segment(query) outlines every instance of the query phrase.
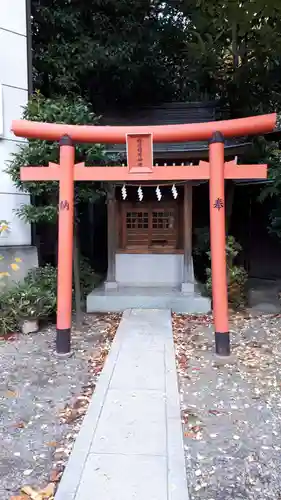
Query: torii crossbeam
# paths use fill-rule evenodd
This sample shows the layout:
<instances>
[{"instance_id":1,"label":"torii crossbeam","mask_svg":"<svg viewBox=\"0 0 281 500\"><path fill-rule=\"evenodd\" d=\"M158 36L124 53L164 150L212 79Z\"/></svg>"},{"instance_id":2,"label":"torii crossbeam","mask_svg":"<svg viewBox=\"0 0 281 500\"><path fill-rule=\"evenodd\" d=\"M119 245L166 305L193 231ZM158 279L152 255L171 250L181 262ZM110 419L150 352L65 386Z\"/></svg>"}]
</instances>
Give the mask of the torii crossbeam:
<instances>
[{"instance_id":1,"label":"torii crossbeam","mask_svg":"<svg viewBox=\"0 0 281 500\"><path fill-rule=\"evenodd\" d=\"M59 209L57 321L56 351L58 355L67 356L71 353L72 289L73 228L74 206L74 181L139 181L176 181L204 179L209 180L210 190L210 219L213 309L215 329L216 353L225 356L230 354L225 237L225 204L224 179L265 179L267 175L267 165L237 165L235 161L225 162L224 155L224 137L239 136L268 133L280 128L280 115L272 114L240 119L197 124L136 127L82 126L33 122L22 120L13 122L12 130L16 136L46 140L59 141L60 151L60 165L50 163L48 167L21 167L21 181L59 181ZM153 166L153 142L182 142L191 140L209 140L209 162L201 161L198 166ZM75 149L74 142L127 143L127 167L116 166L110 167L102 166L86 167L83 163L75 164Z\"/></svg>"}]
</instances>

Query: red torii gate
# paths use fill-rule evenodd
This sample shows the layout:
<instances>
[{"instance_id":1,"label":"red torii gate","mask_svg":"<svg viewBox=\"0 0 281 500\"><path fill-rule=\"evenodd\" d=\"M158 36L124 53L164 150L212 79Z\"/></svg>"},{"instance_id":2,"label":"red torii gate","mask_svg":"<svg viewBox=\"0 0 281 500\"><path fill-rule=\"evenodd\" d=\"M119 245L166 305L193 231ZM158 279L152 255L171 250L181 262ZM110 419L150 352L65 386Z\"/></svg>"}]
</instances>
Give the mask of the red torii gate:
<instances>
[{"instance_id":1,"label":"red torii gate","mask_svg":"<svg viewBox=\"0 0 281 500\"><path fill-rule=\"evenodd\" d=\"M55 141L59 141L60 153L60 161L59 165L50 162L48 167L21 167L21 181L59 181L59 211L58 256L57 319L56 354L67 357L71 350L72 290L73 226L74 208L74 182L83 180L96 181L121 181L125 182L136 181L171 181L205 179L210 180L210 222L213 312L214 316L216 353L225 356L230 355L225 238L225 204L224 179L265 179L267 175L267 165L237 165L235 161L224 162L224 138L268 133L280 128L280 116L275 113L271 114L246 118L195 124L134 127L110 126L86 126L44 123L21 120L12 122L12 130L16 136L27 138ZM153 166L153 142L180 142L209 140L209 162L201 161L198 166ZM98 167L85 167L85 163L75 164L75 149L74 142L95 143L127 143L128 166Z\"/></svg>"}]
</instances>

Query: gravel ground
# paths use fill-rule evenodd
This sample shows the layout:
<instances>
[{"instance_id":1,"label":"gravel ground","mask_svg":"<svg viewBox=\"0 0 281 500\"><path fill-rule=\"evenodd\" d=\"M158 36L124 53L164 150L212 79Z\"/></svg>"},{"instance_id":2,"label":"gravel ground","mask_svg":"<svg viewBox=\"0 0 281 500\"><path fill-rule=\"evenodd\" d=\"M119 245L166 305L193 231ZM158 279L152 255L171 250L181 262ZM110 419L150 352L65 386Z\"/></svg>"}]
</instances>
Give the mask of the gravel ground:
<instances>
[{"instance_id":1,"label":"gravel ground","mask_svg":"<svg viewBox=\"0 0 281 500\"><path fill-rule=\"evenodd\" d=\"M266 315L257 317L246 314L233 314L231 319L233 364L222 366L215 358L213 351L212 319L209 315L199 317L174 315L173 320L182 407L182 414L187 472L190 495L190 500L270 500L281 500L281 401L280 397L281 381L281 315Z\"/></svg>"},{"instance_id":2,"label":"gravel ground","mask_svg":"<svg viewBox=\"0 0 281 500\"><path fill-rule=\"evenodd\" d=\"M81 331L73 328L72 338L74 355L66 360L58 360L53 354L55 327L50 327L37 334L29 335L19 335L0 342L1 369L0 376L0 500L9 500L12 495L16 495L24 484L28 484L40 489L51 481L56 484L60 477L70 452L94 388L121 317L117 314L107 315L85 316Z\"/></svg>"}]
</instances>

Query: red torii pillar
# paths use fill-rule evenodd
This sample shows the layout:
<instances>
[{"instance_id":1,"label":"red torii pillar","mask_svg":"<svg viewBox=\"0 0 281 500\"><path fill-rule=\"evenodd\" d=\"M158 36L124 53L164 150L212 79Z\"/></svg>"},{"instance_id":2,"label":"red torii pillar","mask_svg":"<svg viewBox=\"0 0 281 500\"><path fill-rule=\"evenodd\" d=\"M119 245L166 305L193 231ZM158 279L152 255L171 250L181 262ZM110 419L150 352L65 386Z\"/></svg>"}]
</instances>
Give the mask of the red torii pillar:
<instances>
[{"instance_id":1,"label":"red torii pillar","mask_svg":"<svg viewBox=\"0 0 281 500\"><path fill-rule=\"evenodd\" d=\"M210 212L210 233L211 255L212 289L213 309L215 328L215 337L216 353L220 355L230 355L230 342L228 318L228 302L227 279L226 254L225 209L225 189L224 185L225 181L224 139L220 132L213 135L209 145L209 157L210 175L209 190Z\"/></svg>"},{"instance_id":2,"label":"red torii pillar","mask_svg":"<svg viewBox=\"0 0 281 500\"><path fill-rule=\"evenodd\" d=\"M141 182L149 180L153 182L204 179L210 180L210 218L213 304L216 346L216 353L225 356L230 355L230 346L228 320L227 282L226 269L224 179L243 179L266 178L267 165L237 165L234 161L224 163L224 137L241 136L250 134L272 132L279 124L278 114L273 114L234 120L197 124L142 127L114 127L80 126L22 121L13 121L12 130L16 136L59 141L60 149L60 165L51 164L47 167L21 167L21 177L23 181L37 181L59 180L59 227L58 290L56 352L62 356L69 356L71 349L72 288L72 267L74 200L74 182L83 180L96 181L106 181ZM210 140L209 162L200 162L198 166L153 166L152 157L152 137L154 142L182 142L190 140ZM87 167L83 164L74 164L75 155L73 141L85 142L122 143L127 141L128 153L128 167Z\"/></svg>"},{"instance_id":3,"label":"red torii pillar","mask_svg":"<svg viewBox=\"0 0 281 500\"><path fill-rule=\"evenodd\" d=\"M57 325L56 348L57 354L67 354L71 352L71 330L72 308L72 281L73 259L73 242L74 220L74 176L75 154L75 148L72 141L68 136L63 136L59 143L60 147L60 168L59 209L58 253L57 294Z\"/></svg>"}]
</instances>

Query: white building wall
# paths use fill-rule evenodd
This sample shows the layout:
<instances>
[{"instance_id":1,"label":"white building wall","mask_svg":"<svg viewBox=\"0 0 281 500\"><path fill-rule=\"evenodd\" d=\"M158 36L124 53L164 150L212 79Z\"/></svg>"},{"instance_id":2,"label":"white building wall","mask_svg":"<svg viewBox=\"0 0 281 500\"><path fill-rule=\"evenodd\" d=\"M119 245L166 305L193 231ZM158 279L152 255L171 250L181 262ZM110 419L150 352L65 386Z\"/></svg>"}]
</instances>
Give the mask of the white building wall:
<instances>
[{"instance_id":1,"label":"white building wall","mask_svg":"<svg viewBox=\"0 0 281 500\"><path fill-rule=\"evenodd\" d=\"M24 223L16 217L14 210L24 204L30 203L29 195L18 192L11 179L4 171L7 163L11 158L11 153L16 152L19 144L24 141L19 141L10 131L12 120L21 118L23 107L27 104L28 93L27 46L26 11L26 0L0 0L0 126L0 218L8 221L10 225L10 232L2 235L0 239L0 246L20 246L31 245L31 230L30 225Z\"/></svg>"}]
</instances>

